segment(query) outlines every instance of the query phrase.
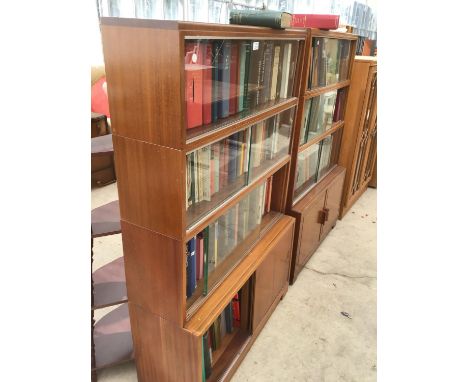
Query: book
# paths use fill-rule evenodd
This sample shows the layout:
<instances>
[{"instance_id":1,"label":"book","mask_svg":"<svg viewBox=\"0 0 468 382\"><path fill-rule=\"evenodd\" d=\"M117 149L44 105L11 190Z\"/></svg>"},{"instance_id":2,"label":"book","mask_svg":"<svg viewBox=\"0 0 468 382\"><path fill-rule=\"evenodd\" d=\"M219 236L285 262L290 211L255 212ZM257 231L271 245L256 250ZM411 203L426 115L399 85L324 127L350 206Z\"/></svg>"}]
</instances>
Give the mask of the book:
<instances>
[{"instance_id":1,"label":"book","mask_svg":"<svg viewBox=\"0 0 468 382\"><path fill-rule=\"evenodd\" d=\"M287 95L288 90L289 76L290 65L291 55L291 43L285 43L284 46L284 51L282 67L281 80L281 85L279 97L282 98L287 98L288 94Z\"/></svg>"},{"instance_id":2,"label":"book","mask_svg":"<svg viewBox=\"0 0 468 382\"><path fill-rule=\"evenodd\" d=\"M339 15L321 14L292 14L291 27L312 28L317 28L326 30L335 29L339 28Z\"/></svg>"},{"instance_id":3,"label":"book","mask_svg":"<svg viewBox=\"0 0 468 382\"><path fill-rule=\"evenodd\" d=\"M236 171L237 165L237 147L238 133L234 133L234 134L227 138L228 142L229 151L228 162L228 183L231 183L236 179L237 175Z\"/></svg>"},{"instance_id":4,"label":"book","mask_svg":"<svg viewBox=\"0 0 468 382\"><path fill-rule=\"evenodd\" d=\"M212 53L213 45L209 42L204 42L200 44L202 50L203 74L202 72L203 78L202 109L203 123L204 125L211 123L212 119L212 58L213 51Z\"/></svg>"},{"instance_id":5,"label":"book","mask_svg":"<svg viewBox=\"0 0 468 382\"><path fill-rule=\"evenodd\" d=\"M207 331L203 336L202 346L203 348L203 353L202 376L203 380L204 380L208 379L211 375L212 370L211 361L210 351L209 340L208 338L209 334Z\"/></svg>"},{"instance_id":6,"label":"book","mask_svg":"<svg viewBox=\"0 0 468 382\"><path fill-rule=\"evenodd\" d=\"M232 301L233 319L233 326L236 327L240 327L240 322L241 316L239 300L239 296L240 295L236 294Z\"/></svg>"},{"instance_id":7,"label":"book","mask_svg":"<svg viewBox=\"0 0 468 382\"><path fill-rule=\"evenodd\" d=\"M187 42L185 46L185 93L187 125L187 129L194 128L202 125L202 103L203 73L198 52L199 45L197 43Z\"/></svg>"},{"instance_id":8,"label":"book","mask_svg":"<svg viewBox=\"0 0 468 382\"><path fill-rule=\"evenodd\" d=\"M211 201L211 150L210 145L203 147L199 150L199 165L201 169L201 173L199 175L201 178L201 196L200 201Z\"/></svg>"},{"instance_id":9,"label":"book","mask_svg":"<svg viewBox=\"0 0 468 382\"><path fill-rule=\"evenodd\" d=\"M204 243L203 236L203 232L200 232L196 237L196 260L197 264L196 268L197 276L197 280L202 280L203 278L203 260L204 256L203 241Z\"/></svg>"},{"instance_id":10,"label":"book","mask_svg":"<svg viewBox=\"0 0 468 382\"><path fill-rule=\"evenodd\" d=\"M264 57L263 64L264 62L263 69L264 77L261 91L260 102L262 104L270 100L271 92L271 83L273 58L274 42L272 41L266 41L265 44Z\"/></svg>"},{"instance_id":11,"label":"book","mask_svg":"<svg viewBox=\"0 0 468 382\"><path fill-rule=\"evenodd\" d=\"M203 289L203 295L206 296L208 292L208 266L209 268L208 259L209 237L209 229L207 226L203 231L203 260L204 264L203 269L204 280Z\"/></svg>"},{"instance_id":12,"label":"book","mask_svg":"<svg viewBox=\"0 0 468 382\"><path fill-rule=\"evenodd\" d=\"M278 82L279 64L280 57L281 47L278 43L274 47L273 59L272 70L272 75L270 89L270 100L275 100L276 98L276 91Z\"/></svg>"},{"instance_id":13,"label":"book","mask_svg":"<svg viewBox=\"0 0 468 382\"><path fill-rule=\"evenodd\" d=\"M230 89L229 98L229 115L232 115L238 112L238 106L239 98L238 100L239 93L238 95L239 81L238 77L239 75L239 43L236 41L232 41L231 44L230 67L230 86L229 91Z\"/></svg>"},{"instance_id":14,"label":"book","mask_svg":"<svg viewBox=\"0 0 468 382\"><path fill-rule=\"evenodd\" d=\"M229 116L229 109L230 87L230 74L231 52L231 42L228 40L223 40L221 51L218 56L219 60L219 64L218 68L219 72L219 83L220 89L218 92L220 96L220 100L218 103L218 118L224 118Z\"/></svg>"},{"instance_id":15,"label":"book","mask_svg":"<svg viewBox=\"0 0 468 382\"><path fill-rule=\"evenodd\" d=\"M186 292L187 298L191 297L196 288L196 258L195 254L196 250L196 242L195 238L190 239L186 245L187 247L186 251L187 259L186 272L187 270L186 279Z\"/></svg>"},{"instance_id":16,"label":"book","mask_svg":"<svg viewBox=\"0 0 468 382\"><path fill-rule=\"evenodd\" d=\"M220 100L221 96L220 89L221 91L220 84L220 79L219 74L220 76L219 66L221 54L222 45L223 41L219 40L215 40L213 43L212 67L213 65L212 74L212 109L211 107L212 113L212 122L216 122L218 118L218 107L220 107Z\"/></svg>"},{"instance_id":17,"label":"book","mask_svg":"<svg viewBox=\"0 0 468 382\"><path fill-rule=\"evenodd\" d=\"M259 26L268 27L276 29L290 28L292 19L292 14L286 12L265 10L231 10L229 17L229 22L230 24Z\"/></svg>"},{"instance_id":18,"label":"book","mask_svg":"<svg viewBox=\"0 0 468 382\"><path fill-rule=\"evenodd\" d=\"M251 109L257 107L260 96L260 89L263 72L262 70L264 57L263 53L264 51L265 41L252 41L252 50L250 55L249 78L248 101L248 108Z\"/></svg>"},{"instance_id":19,"label":"book","mask_svg":"<svg viewBox=\"0 0 468 382\"><path fill-rule=\"evenodd\" d=\"M233 318L232 301L230 301L230 302L226 307L224 311L225 313L226 329L227 333L232 333L233 331Z\"/></svg>"},{"instance_id":20,"label":"book","mask_svg":"<svg viewBox=\"0 0 468 382\"><path fill-rule=\"evenodd\" d=\"M250 67L251 55L253 43L250 41L246 41L242 44L245 48L245 68L244 83L239 85L243 86L242 95L243 93L243 110L247 110L249 107L249 100L248 93L249 95L250 71Z\"/></svg>"}]
</instances>

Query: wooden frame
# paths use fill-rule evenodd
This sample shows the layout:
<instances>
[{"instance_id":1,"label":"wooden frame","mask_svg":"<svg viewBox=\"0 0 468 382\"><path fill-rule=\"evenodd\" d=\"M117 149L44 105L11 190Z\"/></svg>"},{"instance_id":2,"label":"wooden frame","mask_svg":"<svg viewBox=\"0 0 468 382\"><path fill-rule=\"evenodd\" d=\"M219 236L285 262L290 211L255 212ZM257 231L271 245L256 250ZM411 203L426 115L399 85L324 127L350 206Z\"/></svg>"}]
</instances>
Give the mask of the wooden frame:
<instances>
[{"instance_id":1,"label":"wooden frame","mask_svg":"<svg viewBox=\"0 0 468 382\"><path fill-rule=\"evenodd\" d=\"M377 131L377 95L376 91L377 75L377 57L357 56L351 78L351 83L349 93L350 100L347 106L345 123L348 126L343 137L342 149L340 157L339 164L347 169L340 212L340 219L346 214L355 202L367 188L371 181L376 161L377 149L376 145ZM364 171L357 171L360 165L364 166Z\"/></svg>"},{"instance_id":2,"label":"wooden frame","mask_svg":"<svg viewBox=\"0 0 468 382\"><path fill-rule=\"evenodd\" d=\"M333 191L334 198L341 199L341 193L334 188L341 189L343 178L343 169L334 165L323 178L295 198L294 194L296 178L296 168L298 164L298 154L327 137L339 131L346 131L346 120L344 116L342 121L334 122L331 128L303 144L300 144L300 135L305 105L305 101L333 90L346 89L345 105L349 98L350 77L353 69L354 59L354 54L356 47L357 36L347 33L324 31L316 29L307 29L308 34L305 51L305 58L301 76L302 80L300 90L297 114L292 143L291 160L289 186L287 194L286 210L288 214L296 218L295 234L291 268L290 279L291 284L295 281L299 272L329 231L322 233L323 228L318 227L319 233L309 255L300 259L299 253L301 246L301 238L308 235L302 235L303 214L311 209L311 206L315 206L320 210L316 213L328 208L324 205L326 199L320 202L319 198ZM315 37L331 38L350 41L350 56L347 79L329 85L311 89L307 89L307 82L312 60L312 42ZM326 226L333 227L339 213L332 213L334 221ZM335 152L333 155L338 161L340 146L334 148Z\"/></svg>"},{"instance_id":3,"label":"wooden frame","mask_svg":"<svg viewBox=\"0 0 468 382\"><path fill-rule=\"evenodd\" d=\"M305 30L273 30L269 28L169 21L110 18L102 18L101 22L116 163L129 308L139 381L201 381L201 337L234 295L246 285L250 285L252 298L248 336L233 340L220 358L215 374L223 380L230 378L275 307L287 290L293 242L294 219L285 215L291 157L290 153L258 175L256 180L230 196L191 226L187 228L185 186L186 153L226 137L252 124L293 108L297 118L300 90L303 85L303 66L307 35ZM184 45L189 38L299 40L296 75L291 97L265 106L241 118L233 117L204 129L197 136L186 131ZM215 220L270 176L273 176L271 205L272 211L266 218L272 220L252 242L247 243L244 256L229 269L203 300L187 310L186 295L185 244L188 239ZM273 284L265 290L261 280L273 280ZM293 120L291 141L296 124Z\"/></svg>"}]
</instances>

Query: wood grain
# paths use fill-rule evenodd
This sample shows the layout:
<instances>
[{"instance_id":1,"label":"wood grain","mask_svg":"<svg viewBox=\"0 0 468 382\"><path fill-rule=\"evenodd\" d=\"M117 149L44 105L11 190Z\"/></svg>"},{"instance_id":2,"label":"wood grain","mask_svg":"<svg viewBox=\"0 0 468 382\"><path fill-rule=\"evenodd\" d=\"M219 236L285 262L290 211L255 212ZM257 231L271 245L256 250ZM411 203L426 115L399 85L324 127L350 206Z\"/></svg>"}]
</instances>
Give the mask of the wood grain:
<instances>
[{"instance_id":1,"label":"wood grain","mask_svg":"<svg viewBox=\"0 0 468 382\"><path fill-rule=\"evenodd\" d=\"M180 240L185 229L185 155L180 151L164 147L114 135L115 158L117 167L118 185L121 219L131 223Z\"/></svg>"},{"instance_id":2,"label":"wood grain","mask_svg":"<svg viewBox=\"0 0 468 382\"><path fill-rule=\"evenodd\" d=\"M156 233L144 228L122 221L122 232L125 268L129 301L142 307L152 313L182 326L185 318L185 243L170 238Z\"/></svg>"}]
</instances>

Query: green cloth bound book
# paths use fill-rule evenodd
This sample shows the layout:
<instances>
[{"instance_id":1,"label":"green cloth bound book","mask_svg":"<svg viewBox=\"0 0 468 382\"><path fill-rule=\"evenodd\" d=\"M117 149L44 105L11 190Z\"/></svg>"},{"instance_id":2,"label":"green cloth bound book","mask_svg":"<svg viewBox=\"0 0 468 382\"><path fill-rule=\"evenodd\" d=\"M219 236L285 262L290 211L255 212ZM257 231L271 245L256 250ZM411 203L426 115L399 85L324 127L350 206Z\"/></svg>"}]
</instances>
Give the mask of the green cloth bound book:
<instances>
[{"instance_id":1,"label":"green cloth bound book","mask_svg":"<svg viewBox=\"0 0 468 382\"><path fill-rule=\"evenodd\" d=\"M291 27L292 15L289 13L279 11L245 10L233 10L230 12L230 16L229 20L230 24L245 25L259 26L268 27L276 29L282 29Z\"/></svg>"}]
</instances>

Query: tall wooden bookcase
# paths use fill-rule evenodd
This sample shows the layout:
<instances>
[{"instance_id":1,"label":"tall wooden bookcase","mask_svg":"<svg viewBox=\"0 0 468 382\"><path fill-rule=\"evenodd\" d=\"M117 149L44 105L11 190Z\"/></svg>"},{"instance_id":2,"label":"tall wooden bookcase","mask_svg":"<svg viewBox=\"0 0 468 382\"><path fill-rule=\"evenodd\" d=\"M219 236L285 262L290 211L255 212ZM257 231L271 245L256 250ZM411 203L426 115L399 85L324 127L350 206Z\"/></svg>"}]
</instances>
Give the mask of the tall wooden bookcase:
<instances>
[{"instance_id":1,"label":"tall wooden bookcase","mask_svg":"<svg viewBox=\"0 0 468 382\"><path fill-rule=\"evenodd\" d=\"M340 165L347 169L340 212L340 219L344 216L355 202L364 192L369 185L377 186L371 182L376 176L375 172L377 153L377 57L363 56L356 56L355 62L351 76L350 93L350 101L347 106L345 123L348 126L343 137L342 149L339 161Z\"/></svg>"},{"instance_id":2,"label":"tall wooden bookcase","mask_svg":"<svg viewBox=\"0 0 468 382\"><path fill-rule=\"evenodd\" d=\"M293 253L290 274L290 284L295 281L299 273L337 221L341 200L345 169L337 165L340 153L340 147L343 130L346 130L345 113L346 104L349 97L350 74L353 67L357 37L349 33L344 33L314 29L308 29L304 63L302 70L302 80L299 92L299 104L292 144L291 172L287 198L287 213L296 218Z\"/></svg>"},{"instance_id":3,"label":"tall wooden bookcase","mask_svg":"<svg viewBox=\"0 0 468 382\"><path fill-rule=\"evenodd\" d=\"M303 30L274 30L267 28L168 21L109 18L102 18L101 23L118 183L128 302L138 377L139 381L208 381L229 380L287 289L293 241L295 220L285 214L291 157L291 139L294 130L307 33ZM210 330L232 306L234 297L239 303L240 313L234 317L238 325L230 328L214 348ZM204 263L196 270L197 284L192 289L191 243L196 243L203 256L196 252L195 260ZM227 79L243 85L226 88ZM212 157L204 157L207 146L210 151ZM207 45L217 53L209 55Z\"/></svg>"}]
</instances>

